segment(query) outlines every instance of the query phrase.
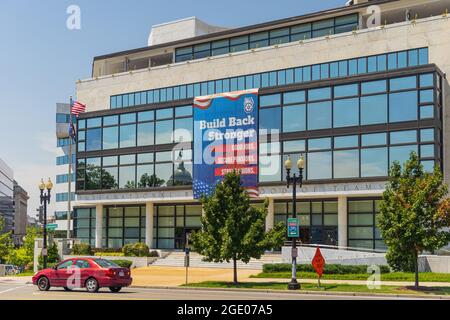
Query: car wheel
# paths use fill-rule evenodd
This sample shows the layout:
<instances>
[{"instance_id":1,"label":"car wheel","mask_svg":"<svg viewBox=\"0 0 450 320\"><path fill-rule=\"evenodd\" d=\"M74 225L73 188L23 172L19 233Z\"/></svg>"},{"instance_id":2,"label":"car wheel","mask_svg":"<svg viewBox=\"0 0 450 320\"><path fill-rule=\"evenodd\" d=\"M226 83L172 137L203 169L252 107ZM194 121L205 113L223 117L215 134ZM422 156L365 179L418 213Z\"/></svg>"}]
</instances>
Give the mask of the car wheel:
<instances>
[{"instance_id":1,"label":"car wheel","mask_svg":"<svg viewBox=\"0 0 450 320\"><path fill-rule=\"evenodd\" d=\"M68 287L63 287L65 291L70 291L68 292L72 291L72 289Z\"/></svg>"},{"instance_id":2,"label":"car wheel","mask_svg":"<svg viewBox=\"0 0 450 320\"><path fill-rule=\"evenodd\" d=\"M110 291L114 293L117 293L121 291L122 287L109 287Z\"/></svg>"},{"instance_id":3,"label":"car wheel","mask_svg":"<svg viewBox=\"0 0 450 320\"><path fill-rule=\"evenodd\" d=\"M48 291L50 288L50 283L48 278L46 277L42 277L38 279L37 285L39 290L42 291Z\"/></svg>"},{"instance_id":4,"label":"car wheel","mask_svg":"<svg viewBox=\"0 0 450 320\"><path fill-rule=\"evenodd\" d=\"M93 278L89 278L86 282L86 288L88 292L93 293L98 292L99 288L99 285L97 280Z\"/></svg>"}]
</instances>

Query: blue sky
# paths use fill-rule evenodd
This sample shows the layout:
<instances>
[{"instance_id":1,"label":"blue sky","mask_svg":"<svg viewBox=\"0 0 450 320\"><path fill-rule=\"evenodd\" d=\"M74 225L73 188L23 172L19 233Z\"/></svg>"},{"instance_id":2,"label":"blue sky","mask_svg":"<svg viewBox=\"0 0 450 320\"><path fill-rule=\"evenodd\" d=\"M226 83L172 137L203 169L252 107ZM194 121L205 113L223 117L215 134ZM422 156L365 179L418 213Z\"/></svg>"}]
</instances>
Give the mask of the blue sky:
<instances>
[{"instance_id":1,"label":"blue sky","mask_svg":"<svg viewBox=\"0 0 450 320\"><path fill-rule=\"evenodd\" d=\"M237 27L343 6L346 0L279 0L275 1L253 0L233 0L221 1L203 0L189 1L185 0L157 1L129 0L125 1L113 0L48 0L44 1L22 0L0 0L0 39L2 43L0 54L0 157L4 160L15 170L15 179L30 193L29 215L34 215L34 211L38 204L38 192L37 185L41 177L52 176L55 163L55 102L67 102L69 96L75 94L75 83L77 79L89 78L91 72L93 56L146 46L149 33L152 25L188 17L195 16L211 24L229 27ZM81 10L81 30L68 30L65 25L68 15L66 11L69 5L78 5Z\"/></svg>"}]
</instances>

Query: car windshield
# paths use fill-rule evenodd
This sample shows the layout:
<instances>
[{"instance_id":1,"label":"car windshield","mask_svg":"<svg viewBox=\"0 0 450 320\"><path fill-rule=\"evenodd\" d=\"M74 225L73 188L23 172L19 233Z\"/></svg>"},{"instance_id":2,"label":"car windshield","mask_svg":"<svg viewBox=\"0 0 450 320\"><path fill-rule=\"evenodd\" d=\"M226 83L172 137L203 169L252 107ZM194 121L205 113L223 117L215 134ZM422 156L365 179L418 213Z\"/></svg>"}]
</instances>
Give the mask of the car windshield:
<instances>
[{"instance_id":1,"label":"car windshield","mask_svg":"<svg viewBox=\"0 0 450 320\"><path fill-rule=\"evenodd\" d=\"M94 261L100 266L104 268L116 267L120 267L117 264L111 261L103 259L95 259Z\"/></svg>"}]
</instances>

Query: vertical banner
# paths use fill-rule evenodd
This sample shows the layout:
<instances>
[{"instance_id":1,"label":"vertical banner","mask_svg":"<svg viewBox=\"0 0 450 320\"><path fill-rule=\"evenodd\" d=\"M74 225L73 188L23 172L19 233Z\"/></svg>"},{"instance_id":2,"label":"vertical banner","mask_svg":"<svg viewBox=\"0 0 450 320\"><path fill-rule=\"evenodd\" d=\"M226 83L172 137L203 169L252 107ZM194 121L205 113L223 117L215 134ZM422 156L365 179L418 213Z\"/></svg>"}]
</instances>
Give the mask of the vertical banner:
<instances>
[{"instance_id":1,"label":"vertical banner","mask_svg":"<svg viewBox=\"0 0 450 320\"><path fill-rule=\"evenodd\" d=\"M258 196L258 89L249 90L198 97L194 101L194 175L193 190L194 198L198 199L203 195L208 196L213 192L216 184L222 180L226 173L236 170L240 171L242 184L247 190L251 196Z\"/></svg>"}]
</instances>

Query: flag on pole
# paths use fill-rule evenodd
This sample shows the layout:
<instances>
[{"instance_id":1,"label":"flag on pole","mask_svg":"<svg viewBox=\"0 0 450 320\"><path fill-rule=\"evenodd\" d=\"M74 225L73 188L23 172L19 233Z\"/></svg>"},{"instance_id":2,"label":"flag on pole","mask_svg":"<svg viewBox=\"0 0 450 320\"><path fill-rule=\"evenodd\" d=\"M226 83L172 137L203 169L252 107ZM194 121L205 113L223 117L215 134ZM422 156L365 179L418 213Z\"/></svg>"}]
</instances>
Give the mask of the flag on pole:
<instances>
[{"instance_id":1,"label":"flag on pole","mask_svg":"<svg viewBox=\"0 0 450 320\"><path fill-rule=\"evenodd\" d=\"M86 110L86 105L83 104L77 101L75 101L71 107L71 114L76 116L77 117L80 115L78 114L84 113Z\"/></svg>"}]
</instances>

